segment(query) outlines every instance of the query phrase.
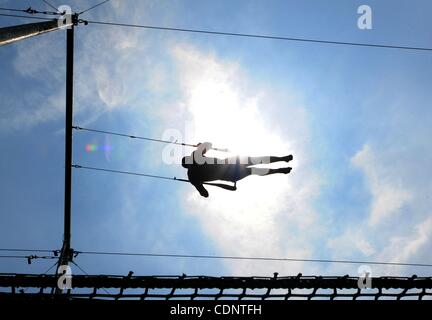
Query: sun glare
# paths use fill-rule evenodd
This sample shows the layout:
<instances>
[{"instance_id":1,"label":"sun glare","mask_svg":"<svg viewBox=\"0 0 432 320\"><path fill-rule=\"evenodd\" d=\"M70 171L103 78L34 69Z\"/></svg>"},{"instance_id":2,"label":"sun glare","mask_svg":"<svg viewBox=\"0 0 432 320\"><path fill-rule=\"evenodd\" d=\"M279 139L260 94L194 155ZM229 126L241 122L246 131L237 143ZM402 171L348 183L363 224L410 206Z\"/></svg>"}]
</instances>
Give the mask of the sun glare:
<instances>
[{"instance_id":1,"label":"sun glare","mask_svg":"<svg viewBox=\"0 0 432 320\"><path fill-rule=\"evenodd\" d=\"M273 127L266 123L261 115L262 109L260 105L262 97L258 94L251 95L247 92L241 92L238 86L229 79L223 71L212 68L212 76L200 77L190 87L188 103L188 109L193 119L194 133L194 140L202 142L207 141L212 142L214 147L228 148L230 153L214 151L209 152L207 156L213 156L221 158L237 155L246 156L268 156L272 155L281 156L292 153L290 142L279 136L277 132L272 131ZM238 183L239 190L234 193L216 188L211 188L210 192L215 195L214 200L219 203L227 203L234 210L245 210L250 213L249 218L254 218L256 224L263 216L259 210L247 210L249 206L254 209L258 209L256 203L250 199L263 199L262 203L271 204L277 197L279 190L287 188L287 177L267 176L269 177L248 177ZM269 165L272 167L286 166L286 163L280 162ZM246 219L243 215L239 214L238 219Z\"/></svg>"},{"instance_id":2,"label":"sun glare","mask_svg":"<svg viewBox=\"0 0 432 320\"><path fill-rule=\"evenodd\" d=\"M196 138L200 140L206 140L212 142L215 147L228 148L232 153L227 155L249 155L253 156L276 155L284 155L288 152L286 143L275 132L271 132L269 127L264 123L259 111L259 97L253 97L243 100L239 96L239 94L229 87L229 83L218 82L210 80L199 84L191 91L190 108L194 121L194 129ZM223 156L218 151L217 156Z\"/></svg>"},{"instance_id":3,"label":"sun glare","mask_svg":"<svg viewBox=\"0 0 432 320\"><path fill-rule=\"evenodd\" d=\"M277 174L263 177L259 176L249 176L237 183L237 191L233 192L214 187L207 186L210 196L204 199L192 188L185 186L185 195L183 204L189 214L196 216L201 222L204 229L217 244L224 254L241 255L264 255L285 256L285 250L296 252L297 256L307 256L308 249L304 247L299 249L296 239L286 234L283 221L292 221L296 227L301 229L310 224L312 214L308 203L304 200L310 198L310 193L296 177L302 150L303 132L304 119L302 113L294 106L286 105L287 101L276 98L271 93L271 88L260 88L256 82L249 82L247 75L242 73L238 65L218 59L210 54L203 54L189 47L183 47L173 50L179 62L184 99L181 106L186 106L187 114L184 119L190 123L192 128L188 127L188 141L211 142L216 148L228 148L232 153L210 151L207 155L221 158L234 155L247 156L282 156L293 153L295 159L289 164L294 172L287 175ZM282 123L286 117L273 117L268 114L269 104L293 115L288 119L296 134L285 138L279 129L290 124ZM237 261L234 269L247 273L251 267L247 261L240 265ZM287 166L286 162L276 162L271 167ZM264 265L262 272L268 272L272 265ZM303 204L305 208L298 210L298 206Z\"/></svg>"}]
</instances>

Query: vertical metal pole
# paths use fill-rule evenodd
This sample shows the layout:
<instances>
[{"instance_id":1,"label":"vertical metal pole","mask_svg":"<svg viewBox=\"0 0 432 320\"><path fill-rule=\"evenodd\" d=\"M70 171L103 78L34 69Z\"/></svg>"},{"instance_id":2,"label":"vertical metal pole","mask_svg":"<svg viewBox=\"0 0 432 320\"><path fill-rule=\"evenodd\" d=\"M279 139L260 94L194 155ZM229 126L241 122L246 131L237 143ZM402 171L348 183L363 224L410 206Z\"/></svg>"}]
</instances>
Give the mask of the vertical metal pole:
<instances>
[{"instance_id":1,"label":"vertical metal pole","mask_svg":"<svg viewBox=\"0 0 432 320\"><path fill-rule=\"evenodd\" d=\"M67 242L70 247L71 229L71 188L72 180L71 176L72 164L72 143L73 109L73 74L74 52L74 26L67 30L67 50L66 73L66 121L65 126L66 130L65 139L65 210L64 233L65 242Z\"/></svg>"},{"instance_id":2,"label":"vertical metal pole","mask_svg":"<svg viewBox=\"0 0 432 320\"><path fill-rule=\"evenodd\" d=\"M74 43L74 26L71 26L71 28L67 29L67 37L66 41L67 45L66 66L66 106L65 129L65 172L64 205L64 231L63 246L59 261L59 265L68 265L68 264L72 257L71 246L71 200L72 178L72 142L73 108L73 77Z\"/></svg>"}]
</instances>

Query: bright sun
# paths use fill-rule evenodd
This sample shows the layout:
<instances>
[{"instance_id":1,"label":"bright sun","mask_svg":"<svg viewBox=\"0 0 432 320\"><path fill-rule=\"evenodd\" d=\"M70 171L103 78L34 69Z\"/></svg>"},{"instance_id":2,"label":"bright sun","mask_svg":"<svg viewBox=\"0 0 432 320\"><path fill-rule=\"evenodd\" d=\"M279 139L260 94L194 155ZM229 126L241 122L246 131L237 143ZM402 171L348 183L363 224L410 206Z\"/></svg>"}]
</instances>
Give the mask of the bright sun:
<instances>
[{"instance_id":1,"label":"bright sun","mask_svg":"<svg viewBox=\"0 0 432 320\"><path fill-rule=\"evenodd\" d=\"M199 82L192 90L189 102L189 109L193 117L193 121L195 136L199 141L204 140L212 142L214 147L227 148L235 154L242 155L258 156L271 155L284 155L288 153L287 144L277 134L270 132L271 128L267 127L260 114L260 110L258 106L260 98L256 96L248 99L242 99L238 93L233 90L228 81L218 81L216 78ZM208 154L221 157L233 155L214 152Z\"/></svg>"}]
</instances>

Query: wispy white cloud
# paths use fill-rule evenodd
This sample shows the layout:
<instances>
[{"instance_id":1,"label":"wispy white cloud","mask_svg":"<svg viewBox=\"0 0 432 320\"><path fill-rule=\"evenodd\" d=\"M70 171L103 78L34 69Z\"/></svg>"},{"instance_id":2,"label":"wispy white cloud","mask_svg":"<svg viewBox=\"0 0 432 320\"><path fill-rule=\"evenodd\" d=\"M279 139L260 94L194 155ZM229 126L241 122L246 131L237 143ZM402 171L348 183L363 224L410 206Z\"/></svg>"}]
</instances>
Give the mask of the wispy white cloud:
<instances>
[{"instance_id":1,"label":"wispy white cloud","mask_svg":"<svg viewBox=\"0 0 432 320\"><path fill-rule=\"evenodd\" d=\"M60 91L58 93L51 95L45 99L42 98L38 95L30 94L26 97L25 101L30 104L32 99L35 106L34 110L29 110L22 108L17 108L14 100L11 104L13 111L6 113L0 120L0 129L5 130L21 130L30 128L38 124L55 120L64 115L64 106L58 102L60 101L64 101L64 92Z\"/></svg>"},{"instance_id":2,"label":"wispy white cloud","mask_svg":"<svg viewBox=\"0 0 432 320\"><path fill-rule=\"evenodd\" d=\"M428 194L432 188L423 181L428 179L427 175L420 175L425 172L425 167L419 165L425 163L415 159L426 159L430 151L425 149L420 152L410 152L411 145L402 147L391 145L382 144L381 148L373 147L373 144L366 144L351 158L351 163L363 173L366 190L370 192L371 200L370 207L366 206L366 218L362 220L360 216L355 222L355 226L346 228L343 233L328 240L326 245L332 250L334 258L340 258L336 255L353 258L364 257L373 261L416 263L429 263L430 240L432 236L432 220L430 216L430 198ZM414 269L407 267L385 266L373 266L374 275L382 275L410 273ZM417 128L412 128L411 134L415 134ZM418 166L412 166L417 160ZM382 140L375 138L375 143Z\"/></svg>"},{"instance_id":3,"label":"wispy white cloud","mask_svg":"<svg viewBox=\"0 0 432 320\"><path fill-rule=\"evenodd\" d=\"M384 258L391 259L394 261L409 261L414 256L416 256L423 247L430 244L430 240L432 236L432 217L429 217L420 223L415 225L408 234L404 235L396 235L390 239L389 244L382 250L381 255Z\"/></svg>"},{"instance_id":4,"label":"wispy white cloud","mask_svg":"<svg viewBox=\"0 0 432 320\"><path fill-rule=\"evenodd\" d=\"M342 235L327 240L327 246L340 257L354 257L360 253L360 254L364 256L371 257L376 251L373 245L370 241L374 239L367 239L364 234L360 228L347 228Z\"/></svg>"},{"instance_id":5,"label":"wispy white cloud","mask_svg":"<svg viewBox=\"0 0 432 320\"><path fill-rule=\"evenodd\" d=\"M6 49L17 52L11 63L13 66L14 74L9 75L11 81L18 81L25 83L24 88L18 97L8 92L2 92L2 98L4 107L2 111L2 116L0 120L0 130L5 131L29 128L40 123L51 121L56 119L62 115L61 108L64 101L64 57L63 39L60 34L52 32L37 38L32 38L12 44Z\"/></svg>"},{"instance_id":6,"label":"wispy white cloud","mask_svg":"<svg viewBox=\"0 0 432 320\"><path fill-rule=\"evenodd\" d=\"M371 213L369 219L370 224L374 226L378 224L383 220L390 217L393 214L397 214L401 208L413 199L411 192L402 185L402 181L398 178L400 173L395 170L391 170L391 163L383 163L380 158L375 157L370 145L365 144L361 150L357 152L351 160L352 164L361 169L364 173L366 181L372 195Z\"/></svg>"},{"instance_id":7,"label":"wispy white cloud","mask_svg":"<svg viewBox=\"0 0 432 320\"><path fill-rule=\"evenodd\" d=\"M154 62L157 58L156 51L151 49L151 37L132 29L94 26L81 26L76 30L75 43L75 72L74 89L75 103L74 114L78 117L85 112L85 118L95 120L106 111L112 111L119 107L130 109L139 108L146 104L140 99L145 91L161 91L162 83L165 79L161 65ZM65 66L65 31L56 31L42 36L31 38L13 45L16 51L13 63L16 74L22 82L38 81L37 87L28 87L24 97L8 97L6 92L3 100L10 101L10 112L2 116L1 129L6 130L32 126L57 120L65 114L58 111L64 108ZM97 13L111 20L118 14L128 9L128 3L116 1L98 9ZM137 21L149 15L147 7L152 5L143 3L136 7L129 18L129 22ZM74 8L83 8L88 6L88 2L75 0L72 4ZM85 32L81 32L81 28L85 28Z\"/></svg>"}]
</instances>

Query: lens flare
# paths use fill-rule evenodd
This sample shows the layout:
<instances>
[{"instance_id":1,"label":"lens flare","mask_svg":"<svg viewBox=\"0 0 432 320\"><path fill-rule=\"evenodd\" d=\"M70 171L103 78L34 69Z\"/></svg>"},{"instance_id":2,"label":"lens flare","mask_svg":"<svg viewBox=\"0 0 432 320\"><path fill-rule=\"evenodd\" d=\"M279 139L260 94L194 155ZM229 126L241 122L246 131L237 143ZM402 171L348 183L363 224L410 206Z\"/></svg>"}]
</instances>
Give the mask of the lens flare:
<instances>
[{"instance_id":1,"label":"lens flare","mask_svg":"<svg viewBox=\"0 0 432 320\"><path fill-rule=\"evenodd\" d=\"M93 143L91 144L86 144L85 149L86 152L91 153L89 152L103 151L105 154L110 152L113 149L111 145L110 144L100 145L98 145Z\"/></svg>"},{"instance_id":2,"label":"lens flare","mask_svg":"<svg viewBox=\"0 0 432 320\"><path fill-rule=\"evenodd\" d=\"M98 146L95 144L87 144L85 147L86 152L94 152L98 150Z\"/></svg>"},{"instance_id":3,"label":"lens flare","mask_svg":"<svg viewBox=\"0 0 432 320\"><path fill-rule=\"evenodd\" d=\"M109 136L105 136L105 143L104 154L106 161L110 162L111 158L110 156L112 148L110 141L110 137Z\"/></svg>"}]
</instances>

